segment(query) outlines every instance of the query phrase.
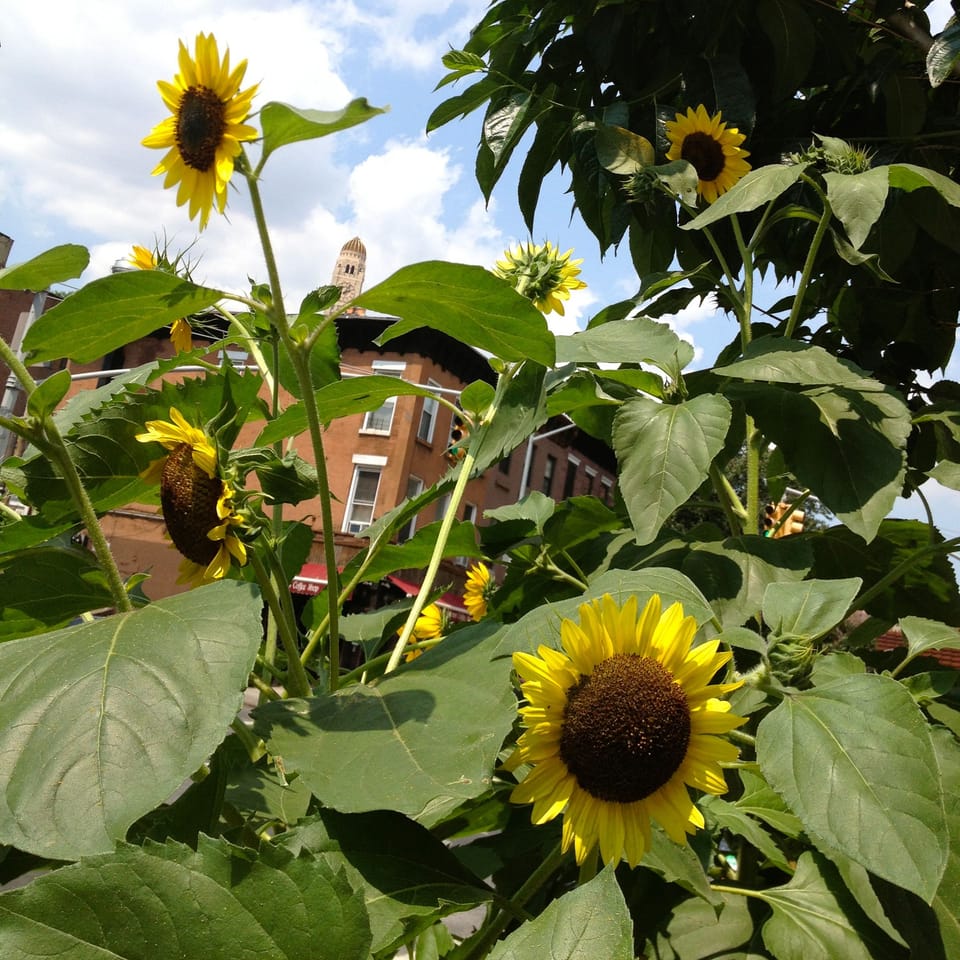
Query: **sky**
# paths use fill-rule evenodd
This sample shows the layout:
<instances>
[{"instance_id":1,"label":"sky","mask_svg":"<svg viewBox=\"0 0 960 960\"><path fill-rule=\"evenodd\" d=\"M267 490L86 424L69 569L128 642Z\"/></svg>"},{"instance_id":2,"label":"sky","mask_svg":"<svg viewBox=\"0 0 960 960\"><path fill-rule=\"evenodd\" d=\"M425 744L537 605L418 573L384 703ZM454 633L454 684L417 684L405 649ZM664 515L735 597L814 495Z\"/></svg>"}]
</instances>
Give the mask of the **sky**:
<instances>
[{"instance_id":1,"label":"sky","mask_svg":"<svg viewBox=\"0 0 960 960\"><path fill-rule=\"evenodd\" d=\"M164 154L139 143L167 114L155 82L174 78L179 39L191 49L197 32L213 32L234 63L249 61L244 84L260 83L255 107L274 99L305 109L337 110L358 96L390 111L358 127L325 138L284 147L268 160L261 189L289 310L310 290L330 281L336 256L345 241L359 235L367 249L367 289L406 264L433 259L491 266L507 247L529 238L515 201L516 158L486 207L472 174L481 114L477 112L427 135L424 128L432 109L463 85L433 90L445 71L440 60L446 49L461 47L487 8L486 0L343 0L167 0L161 5L138 0L46 0L42 3L8 0L0 24L0 231L15 239L9 263L21 262L59 243L79 243L91 248L91 263L80 283L103 275L137 243L149 247L165 238L172 251L189 247L196 281L244 292L248 277L267 279L245 193L231 189L225 219L214 214L202 235L152 170ZM544 186L532 240L573 248L589 287L573 293L564 317L549 315L555 333L574 333L601 307L633 295L638 286L627 249L601 257L595 239L571 213L566 179L555 173ZM707 304L696 304L668 322L696 347L695 365L707 365L736 333L736 322ZM945 535L960 535L960 495L931 483L924 486ZM936 0L928 10L936 30L950 13L949 0ZM760 286L760 304L771 305L784 292ZM915 496L896 515L924 516ZM960 366L954 360L947 374L960 380Z\"/></svg>"}]
</instances>

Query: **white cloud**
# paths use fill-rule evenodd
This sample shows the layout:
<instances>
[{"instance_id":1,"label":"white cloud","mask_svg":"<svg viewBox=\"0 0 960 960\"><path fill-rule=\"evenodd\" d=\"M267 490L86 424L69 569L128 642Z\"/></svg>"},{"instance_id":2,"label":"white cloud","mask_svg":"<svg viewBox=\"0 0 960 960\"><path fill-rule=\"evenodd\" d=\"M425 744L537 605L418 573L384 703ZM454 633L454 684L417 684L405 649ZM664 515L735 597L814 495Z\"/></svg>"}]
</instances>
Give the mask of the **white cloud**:
<instances>
[{"instance_id":1,"label":"white cloud","mask_svg":"<svg viewBox=\"0 0 960 960\"><path fill-rule=\"evenodd\" d=\"M674 314L666 314L657 319L668 324L677 335L694 347L694 355L693 364L699 364L706 354L703 348L697 341L697 328L702 324L709 322L710 326L705 332L712 340L715 336L715 329L718 324L727 322L728 317L718 308L714 294L695 300L686 307Z\"/></svg>"}]
</instances>

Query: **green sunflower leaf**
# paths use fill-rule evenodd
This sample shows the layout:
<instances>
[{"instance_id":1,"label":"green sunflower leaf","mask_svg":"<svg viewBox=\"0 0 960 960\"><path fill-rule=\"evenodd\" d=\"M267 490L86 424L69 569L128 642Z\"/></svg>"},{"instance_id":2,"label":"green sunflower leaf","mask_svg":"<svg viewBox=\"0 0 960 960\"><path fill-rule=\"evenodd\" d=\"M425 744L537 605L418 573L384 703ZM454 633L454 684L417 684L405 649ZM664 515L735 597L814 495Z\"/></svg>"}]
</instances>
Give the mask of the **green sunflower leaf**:
<instances>
[{"instance_id":1,"label":"green sunflower leaf","mask_svg":"<svg viewBox=\"0 0 960 960\"><path fill-rule=\"evenodd\" d=\"M397 811L428 823L488 789L496 757L516 715L516 699L509 684L510 660L491 660L498 633L496 624L482 623L462 628L436 647L375 685L355 686L332 695L264 704L254 711L254 731L268 743L272 754L282 756L286 770L296 770L323 804L349 814L379 809Z\"/></svg>"},{"instance_id":2,"label":"green sunflower leaf","mask_svg":"<svg viewBox=\"0 0 960 960\"><path fill-rule=\"evenodd\" d=\"M1 554L0 560L0 641L16 639L58 628L69 623L71 619L89 611L112 606L113 602L106 580L93 554L86 550L57 546L47 546Z\"/></svg>"},{"instance_id":3,"label":"green sunflower leaf","mask_svg":"<svg viewBox=\"0 0 960 960\"><path fill-rule=\"evenodd\" d=\"M791 693L759 724L756 755L768 783L781 794L808 831L875 874L913 892L929 902L936 892L946 863L948 844L941 787L928 726L909 692L889 677L860 673L806 691Z\"/></svg>"},{"instance_id":4,"label":"green sunflower leaf","mask_svg":"<svg viewBox=\"0 0 960 960\"><path fill-rule=\"evenodd\" d=\"M36 291L45 291L58 282L79 277L89 264L89 251L85 247L75 244L64 244L50 249L27 261L0 270L0 289Z\"/></svg>"},{"instance_id":5,"label":"green sunflower leaf","mask_svg":"<svg viewBox=\"0 0 960 960\"><path fill-rule=\"evenodd\" d=\"M860 577L841 580L811 580L800 583L770 583L764 592L762 612L763 618L775 639L793 639L814 640L823 636L845 618L862 584Z\"/></svg>"},{"instance_id":6,"label":"green sunflower leaf","mask_svg":"<svg viewBox=\"0 0 960 960\"><path fill-rule=\"evenodd\" d=\"M490 954L490 960L634 960L632 922L613 870L607 867L588 883L578 887L554 901L535 919L527 922L496 946Z\"/></svg>"},{"instance_id":7,"label":"green sunflower leaf","mask_svg":"<svg viewBox=\"0 0 960 960\"><path fill-rule=\"evenodd\" d=\"M287 104L274 101L266 103L261 109L260 118L263 134L261 159L258 164L258 170L262 168L270 154L280 147L296 142L323 137L365 122L376 116L387 112L388 108L381 108L370 105L366 98L356 98L340 110L330 111L297 108Z\"/></svg>"},{"instance_id":8,"label":"green sunflower leaf","mask_svg":"<svg viewBox=\"0 0 960 960\"><path fill-rule=\"evenodd\" d=\"M200 311L216 303L223 295L221 291L200 286L156 270L132 270L109 275L90 282L37 319L24 336L23 348L33 363L65 358L84 363L100 359L115 349L170 324L175 320Z\"/></svg>"},{"instance_id":9,"label":"green sunflower leaf","mask_svg":"<svg viewBox=\"0 0 960 960\"><path fill-rule=\"evenodd\" d=\"M949 649L960 649L960 633L957 629L935 621L919 617L903 617L899 622L907 641L908 655L908 661L926 651L940 648Z\"/></svg>"},{"instance_id":10,"label":"green sunflower leaf","mask_svg":"<svg viewBox=\"0 0 960 960\"><path fill-rule=\"evenodd\" d=\"M678 378L680 371L692 361L694 354L693 347L674 333L667 324L658 322L645 317L636 317L611 321L573 334L557 337L557 363L585 363L622 362L627 357L634 363L646 362L658 367L674 380Z\"/></svg>"},{"instance_id":11,"label":"green sunflower leaf","mask_svg":"<svg viewBox=\"0 0 960 960\"><path fill-rule=\"evenodd\" d=\"M655 934L655 944L644 953L645 957L655 957L659 960L713 960L721 957L725 960L763 960L768 957L762 946L759 933L755 928L747 899L739 896L722 895L720 901L724 907L718 912L714 907L702 900L691 898L681 902L671 911L664 929Z\"/></svg>"},{"instance_id":12,"label":"green sunflower leaf","mask_svg":"<svg viewBox=\"0 0 960 960\"><path fill-rule=\"evenodd\" d=\"M253 585L228 580L177 595L130 613L117 614L103 620L0 645L0 751L5 759L0 774L3 814L0 818L0 842L50 858L64 860L111 850L135 820L162 802L194 772L223 738L240 705L242 693L262 635L261 600Z\"/></svg>"},{"instance_id":13,"label":"green sunflower leaf","mask_svg":"<svg viewBox=\"0 0 960 960\"><path fill-rule=\"evenodd\" d=\"M724 219L731 214L750 211L778 197L793 185L801 176L805 168L802 164L789 165L775 164L768 164L748 173L727 192L722 195L711 205L692 220L680 227L685 230L698 230Z\"/></svg>"},{"instance_id":14,"label":"green sunflower leaf","mask_svg":"<svg viewBox=\"0 0 960 960\"><path fill-rule=\"evenodd\" d=\"M883 211L889 187L889 178L887 168L877 167L858 174L848 174L829 172L824 174L828 197L833 211L843 224L852 246L858 250Z\"/></svg>"},{"instance_id":15,"label":"green sunflower leaf","mask_svg":"<svg viewBox=\"0 0 960 960\"><path fill-rule=\"evenodd\" d=\"M346 815L325 808L314 818L277 837L275 843L299 856L305 849L336 868L343 868L355 888L363 891L373 937L371 949L374 953L400 947L443 916L469 909L490 899L491 891L461 863L447 847L422 826L399 814L383 811Z\"/></svg>"},{"instance_id":16,"label":"green sunflower leaf","mask_svg":"<svg viewBox=\"0 0 960 960\"><path fill-rule=\"evenodd\" d=\"M137 847L122 844L115 852L85 860L39 878L25 888L0 895L0 923L5 957L18 958L46 955L70 956L79 960L141 956L219 960L260 957L281 960L368 960L371 936L361 891L353 886L343 871L307 854L297 857L266 844L259 853L201 836L196 852L178 843Z\"/></svg>"},{"instance_id":17,"label":"green sunflower leaf","mask_svg":"<svg viewBox=\"0 0 960 960\"><path fill-rule=\"evenodd\" d=\"M799 859L795 875L788 884L762 891L762 898L773 907L773 916L763 926L763 939L769 949L780 960L808 960L812 957L841 957L845 960L891 960L902 955L901 949L871 927L854 903L832 865L818 854L806 852Z\"/></svg>"},{"instance_id":18,"label":"green sunflower leaf","mask_svg":"<svg viewBox=\"0 0 960 960\"><path fill-rule=\"evenodd\" d=\"M666 519L696 491L707 477L710 464L722 448L730 422L731 410L729 402L722 396L705 394L679 404L663 404L647 398L635 398L623 404L614 420L613 443L621 468L619 486L640 545L653 541Z\"/></svg>"},{"instance_id":19,"label":"green sunflower leaf","mask_svg":"<svg viewBox=\"0 0 960 960\"><path fill-rule=\"evenodd\" d=\"M387 329L377 342L386 343L413 329L427 327L441 331L458 340L508 361L531 359L544 366L551 366L555 359L554 339L543 316L528 299L520 295L506 282L479 266L432 261L411 265L400 269L386 280L364 292L350 303L402 318Z\"/></svg>"}]
</instances>

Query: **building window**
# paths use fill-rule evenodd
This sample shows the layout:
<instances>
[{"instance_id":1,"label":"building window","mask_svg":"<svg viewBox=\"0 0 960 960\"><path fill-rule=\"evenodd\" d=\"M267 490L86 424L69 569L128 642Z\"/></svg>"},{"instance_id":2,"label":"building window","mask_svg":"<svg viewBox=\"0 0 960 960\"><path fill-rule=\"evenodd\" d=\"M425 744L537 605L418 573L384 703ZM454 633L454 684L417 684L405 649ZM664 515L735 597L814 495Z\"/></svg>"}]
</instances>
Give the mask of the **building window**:
<instances>
[{"instance_id":1,"label":"building window","mask_svg":"<svg viewBox=\"0 0 960 960\"><path fill-rule=\"evenodd\" d=\"M354 470L354 474L345 512L344 532L358 535L372 523L381 473L381 466L356 464Z\"/></svg>"},{"instance_id":2,"label":"building window","mask_svg":"<svg viewBox=\"0 0 960 960\"><path fill-rule=\"evenodd\" d=\"M573 496L575 487L577 472L580 463L579 459L573 456L568 456L568 463L567 470L564 482L563 497L565 499Z\"/></svg>"},{"instance_id":3,"label":"building window","mask_svg":"<svg viewBox=\"0 0 960 960\"><path fill-rule=\"evenodd\" d=\"M438 521L442 521L448 511L451 497L449 493L448 493L441 496L437 501L436 520Z\"/></svg>"},{"instance_id":4,"label":"building window","mask_svg":"<svg viewBox=\"0 0 960 960\"><path fill-rule=\"evenodd\" d=\"M438 408L438 401L436 397L424 397L422 410L417 432L417 438L427 443L432 443ZM431 379L427 382L428 387L439 387L439 384Z\"/></svg>"},{"instance_id":5,"label":"building window","mask_svg":"<svg viewBox=\"0 0 960 960\"><path fill-rule=\"evenodd\" d=\"M585 494L589 496L594 494L594 487L597 475L596 470L586 466L584 471L586 479L586 485Z\"/></svg>"},{"instance_id":6,"label":"building window","mask_svg":"<svg viewBox=\"0 0 960 960\"><path fill-rule=\"evenodd\" d=\"M499 472L505 475L509 475L511 468L512 451L511 451L499 461L498 466Z\"/></svg>"},{"instance_id":7,"label":"building window","mask_svg":"<svg viewBox=\"0 0 960 960\"><path fill-rule=\"evenodd\" d=\"M548 454L545 461L542 486L542 491L545 495L550 496L552 488L554 475L555 475L557 461L555 457Z\"/></svg>"},{"instance_id":8,"label":"building window","mask_svg":"<svg viewBox=\"0 0 960 960\"><path fill-rule=\"evenodd\" d=\"M366 412L360 432L383 434L390 434L396 403L396 397L389 397L378 409ZM373 361L373 373L386 376L401 378L405 370L406 363L386 361Z\"/></svg>"},{"instance_id":9,"label":"building window","mask_svg":"<svg viewBox=\"0 0 960 960\"><path fill-rule=\"evenodd\" d=\"M463 519L465 522L476 523L478 513L476 505L471 503L464 503L463 510ZM459 566L466 567L470 562L471 558L464 556L458 556L453 558L453 562Z\"/></svg>"},{"instance_id":10,"label":"building window","mask_svg":"<svg viewBox=\"0 0 960 960\"><path fill-rule=\"evenodd\" d=\"M601 498L605 504L610 505L612 498L613 481L605 477L601 477Z\"/></svg>"},{"instance_id":11,"label":"building window","mask_svg":"<svg viewBox=\"0 0 960 960\"><path fill-rule=\"evenodd\" d=\"M422 493L424 484L420 478L411 475L407 480L406 499L409 500L413 499ZM403 526L398 533L398 542L402 543L412 538L415 532L416 526L416 515L414 515Z\"/></svg>"}]
</instances>

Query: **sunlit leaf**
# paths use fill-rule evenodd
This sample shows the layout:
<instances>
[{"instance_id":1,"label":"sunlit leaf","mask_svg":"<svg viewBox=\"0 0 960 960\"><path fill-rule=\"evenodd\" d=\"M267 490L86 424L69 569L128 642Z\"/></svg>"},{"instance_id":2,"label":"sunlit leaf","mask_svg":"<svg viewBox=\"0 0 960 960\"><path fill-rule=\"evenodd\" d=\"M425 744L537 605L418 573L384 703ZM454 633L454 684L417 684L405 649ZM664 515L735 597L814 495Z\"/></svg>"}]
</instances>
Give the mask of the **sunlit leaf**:
<instances>
[{"instance_id":1,"label":"sunlit leaf","mask_svg":"<svg viewBox=\"0 0 960 960\"><path fill-rule=\"evenodd\" d=\"M89 611L112 606L113 601L104 576L91 552L85 550L51 546L0 554L0 641L20 638L50 630L66 624L73 618Z\"/></svg>"},{"instance_id":2,"label":"sunlit leaf","mask_svg":"<svg viewBox=\"0 0 960 960\"><path fill-rule=\"evenodd\" d=\"M24 337L23 348L34 362L66 358L82 363L98 360L117 348L170 324L177 319L200 311L217 302L223 296L220 291L196 285L158 270L131 270L117 273L92 281L37 319Z\"/></svg>"},{"instance_id":3,"label":"sunlit leaf","mask_svg":"<svg viewBox=\"0 0 960 960\"><path fill-rule=\"evenodd\" d=\"M655 163L655 151L653 145L646 138L621 127L601 125L596 130L596 148L599 162L612 173L628 176Z\"/></svg>"},{"instance_id":4,"label":"sunlit leaf","mask_svg":"<svg viewBox=\"0 0 960 960\"><path fill-rule=\"evenodd\" d=\"M543 316L528 299L520 295L507 283L481 267L434 261L403 267L386 280L362 293L352 304L403 318L388 328L378 342L386 343L413 329L427 327L442 331L455 339L491 353L509 362L530 358L545 366L551 366L555 360L554 341Z\"/></svg>"},{"instance_id":5,"label":"sunlit leaf","mask_svg":"<svg viewBox=\"0 0 960 960\"><path fill-rule=\"evenodd\" d=\"M693 347L675 334L667 324L657 322L645 317L636 317L628 319L611 321L574 334L557 337L557 363L622 363L628 358L631 363L647 362L659 368L675 379L679 373L693 358Z\"/></svg>"},{"instance_id":6,"label":"sunlit leaf","mask_svg":"<svg viewBox=\"0 0 960 960\"><path fill-rule=\"evenodd\" d=\"M725 960L764 960L768 957L759 940L746 898L725 894L718 896L723 907L719 912L711 905L699 899L689 898L679 903L671 910L663 929L657 931L655 948L648 949L642 956L659 960L711 960L716 957Z\"/></svg>"},{"instance_id":7,"label":"sunlit leaf","mask_svg":"<svg viewBox=\"0 0 960 960\"><path fill-rule=\"evenodd\" d=\"M927 73L932 87L937 87L944 82L960 61L960 22L954 15L941 35L935 37L927 53L926 63Z\"/></svg>"},{"instance_id":8,"label":"sunlit leaf","mask_svg":"<svg viewBox=\"0 0 960 960\"><path fill-rule=\"evenodd\" d=\"M832 866L822 856L806 852L799 859L795 876L785 885L764 890L761 897L773 907L773 915L763 927L763 939L778 960L808 960L814 956L843 958L847 960L882 960L900 955L894 944L883 940L855 910L850 897Z\"/></svg>"},{"instance_id":9,"label":"sunlit leaf","mask_svg":"<svg viewBox=\"0 0 960 960\"><path fill-rule=\"evenodd\" d=\"M240 705L242 692L262 635L261 600L250 584L226 580L154 603L144 609L0 646L0 751L6 760L0 769L3 803L0 819L0 841L57 860L111 850L132 822L164 800L192 774L222 739Z\"/></svg>"},{"instance_id":10,"label":"sunlit leaf","mask_svg":"<svg viewBox=\"0 0 960 960\"><path fill-rule=\"evenodd\" d=\"M613 434L614 446L621 468L619 486L640 545L652 542L669 515L687 500L706 479L710 463L723 447L731 415L730 403L722 396L705 394L679 404L663 404L644 398L636 398L624 404L616 414Z\"/></svg>"},{"instance_id":11,"label":"sunlit leaf","mask_svg":"<svg viewBox=\"0 0 960 960\"><path fill-rule=\"evenodd\" d=\"M760 724L757 737L757 758L768 781L781 794L809 831L879 876L918 894L929 902L936 891L946 862L947 841L941 790L927 724L909 693L893 679L875 674L852 675L820 687L788 695Z\"/></svg>"},{"instance_id":12,"label":"sunlit leaf","mask_svg":"<svg viewBox=\"0 0 960 960\"><path fill-rule=\"evenodd\" d=\"M315 818L277 837L277 843L298 855L305 849L336 867L344 866L354 888L363 890L373 938L371 949L374 953L406 944L440 917L471 908L490 899L490 890L466 869L447 847L423 827L399 814L383 811L346 815L325 808Z\"/></svg>"},{"instance_id":13,"label":"sunlit leaf","mask_svg":"<svg viewBox=\"0 0 960 960\"><path fill-rule=\"evenodd\" d=\"M802 164L787 165L777 164L767 164L748 173L728 191L692 220L681 227L686 230L699 230L727 217L731 214L750 211L778 197L793 185L801 176L805 168Z\"/></svg>"},{"instance_id":14,"label":"sunlit leaf","mask_svg":"<svg viewBox=\"0 0 960 960\"><path fill-rule=\"evenodd\" d=\"M364 98L356 98L340 110L330 111L297 108L281 102L269 102L261 108L260 117L263 133L263 148L260 162L261 166L274 150L290 143L323 137L362 123L380 114L387 112L387 108L374 107Z\"/></svg>"},{"instance_id":15,"label":"sunlit leaf","mask_svg":"<svg viewBox=\"0 0 960 960\"><path fill-rule=\"evenodd\" d=\"M632 924L626 905L612 869L607 868L590 881L555 900L536 918L524 924L497 945L490 954L490 960L634 960Z\"/></svg>"},{"instance_id":16,"label":"sunlit leaf","mask_svg":"<svg viewBox=\"0 0 960 960\"><path fill-rule=\"evenodd\" d=\"M294 858L290 853L266 845L260 854L203 837L196 851L176 843L138 847L123 845L115 852L90 858L38 879L25 888L0 895L0 921L5 957L68 956L82 960L141 956L219 960L262 957L280 960L368 960L371 935L361 892L353 887L343 872L310 855Z\"/></svg>"},{"instance_id":17,"label":"sunlit leaf","mask_svg":"<svg viewBox=\"0 0 960 960\"><path fill-rule=\"evenodd\" d=\"M381 809L394 810L428 822L489 788L496 756L515 716L516 700L508 682L510 661L490 659L497 626L479 623L459 631L376 686L354 686L331 696L319 695L307 700L288 700L262 705L254 711L254 730L269 744L272 754L281 756L287 770L297 770L321 803L346 813Z\"/></svg>"},{"instance_id":18,"label":"sunlit leaf","mask_svg":"<svg viewBox=\"0 0 960 960\"><path fill-rule=\"evenodd\" d=\"M907 644L909 660L926 651L940 648L947 649L960 649L960 631L956 628L932 620L919 617L904 617L899 621Z\"/></svg>"},{"instance_id":19,"label":"sunlit leaf","mask_svg":"<svg viewBox=\"0 0 960 960\"><path fill-rule=\"evenodd\" d=\"M859 577L841 580L810 580L799 583L772 583L767 586L763 600L763 620L777 639L796 639L813 640L823 636L847 616L850 606L863 584Z\"/></svg>"},{"instance_id":20,"label":"sunlit leaf","mask_svg":"<svg viewBox=\"0 0 960 960\"><path fill-rule=\"evenodd\" d=\"M858 250L882 213L888 192L889 179L886 167L877 167L858 174L848 174L828 172L824 174L828 197L833 211L842 222L853 247Z\"/></svg>"},{"instance_id":21,"label":"sunlit leaf","mask_svg":"<svg viewBox=\"0 0 960 960\"><path fill-rule=\"evenodd\" d=\"M89 262L89 251L85 247L75 244L64 244L46 251L24 262L0 269L0 289L35 291L45 291L55 284L77 277L85 270Z\"/></svg>"}]
</instances>

